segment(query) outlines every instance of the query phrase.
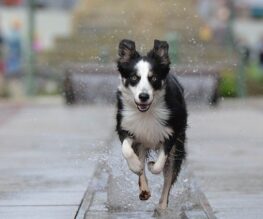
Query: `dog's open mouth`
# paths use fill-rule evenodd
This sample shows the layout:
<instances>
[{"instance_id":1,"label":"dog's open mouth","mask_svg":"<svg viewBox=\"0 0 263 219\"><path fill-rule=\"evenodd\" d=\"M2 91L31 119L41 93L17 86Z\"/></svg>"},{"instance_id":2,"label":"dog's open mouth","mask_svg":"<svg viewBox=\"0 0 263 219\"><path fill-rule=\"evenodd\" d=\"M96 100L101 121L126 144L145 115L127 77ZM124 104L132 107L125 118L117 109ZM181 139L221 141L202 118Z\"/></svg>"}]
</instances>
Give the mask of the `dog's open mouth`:
<instances>
[{"instance_id":1,"label":"dog's open mouth","mask_svg":"<svg viewBox=\"0 0 263 219\"><path fill-rule=\"evenodd\" d=\"M148 111L148 109L149 109L151 104L140 104L136 103L137 107L139 111L144 112Z\"/></svg>"}]
</instances>

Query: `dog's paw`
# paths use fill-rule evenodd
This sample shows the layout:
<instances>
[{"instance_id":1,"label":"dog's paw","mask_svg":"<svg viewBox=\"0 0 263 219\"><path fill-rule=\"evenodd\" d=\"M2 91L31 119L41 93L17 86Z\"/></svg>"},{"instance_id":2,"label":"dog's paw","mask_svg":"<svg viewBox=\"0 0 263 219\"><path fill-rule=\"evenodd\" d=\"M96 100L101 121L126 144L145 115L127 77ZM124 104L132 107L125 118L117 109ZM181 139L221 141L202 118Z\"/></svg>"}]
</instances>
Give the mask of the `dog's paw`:
<instances>
[{"instance_id":1,"label":"dog's paw","mask_svg":"<svg viewBox=\"0 0 263 219\"><path fill-rule=\"evenodd\" d=\"M157 174L161 173L162 169L159 165L155 165L157 164L153 161L149 161L147 165L148 166L148 170L153 174Z\"/></svg>"},{"instance_id":2,"label":"dog's paw","mask_svg":"<svg viewBox=\"0 0 263 219\"><path fill-rule=\"evenodd\" d=\"M139 195L139 199L143 201L148 200L151 196L151 195L150 191L141 191L141 193Z\"/></svg>"},{"instance_id":3,"label":"dog's paw","mask_svg":"<svg viewBox=\"0 0 263 219\"><path fill-rule=\"evenodd\" d=\"M131 158L127 160L128 164L129 167L131 171L138 175L141 175L143 172L143 166L142 164L137 157L134 156L132 157Z\"/></svg>"}]
</instances>

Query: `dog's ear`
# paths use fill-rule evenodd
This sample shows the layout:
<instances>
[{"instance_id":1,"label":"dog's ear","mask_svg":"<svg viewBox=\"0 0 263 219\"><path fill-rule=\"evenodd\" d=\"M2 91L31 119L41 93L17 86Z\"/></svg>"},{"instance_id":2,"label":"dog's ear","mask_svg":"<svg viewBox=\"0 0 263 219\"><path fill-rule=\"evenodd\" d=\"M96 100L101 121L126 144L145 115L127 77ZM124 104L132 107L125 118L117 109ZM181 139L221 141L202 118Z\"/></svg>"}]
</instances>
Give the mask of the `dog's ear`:
<instances>
[{"instance_id":1,"label":"dog's ear","mask_svg":"<svg viewBox=\"0 0 263 219\"><path fill-rule=\"evenodd\" d=\"M137 54L136 49L135 42L127 39L124 39L120 41L119 46L119 52L118 50L119 57L118 62L122 63L126 63L130 61L133 57L134 58L138 56L138 52Z\"/></svg>"},{"instance_id":2,"label":"dog's ear","mask_svg":"<svg viewBox=\"0 0 263 219\"><path fill-rule=\"evenodd\" d=\"M148 53L148 56L152 56L153 58L157 58L157 60L161 63L159 64L168 65L170 64L169 53L168 55L169 46L167 42L166 41L154 40L154 46L152 50Z\"/></svg>"}]
</instances>

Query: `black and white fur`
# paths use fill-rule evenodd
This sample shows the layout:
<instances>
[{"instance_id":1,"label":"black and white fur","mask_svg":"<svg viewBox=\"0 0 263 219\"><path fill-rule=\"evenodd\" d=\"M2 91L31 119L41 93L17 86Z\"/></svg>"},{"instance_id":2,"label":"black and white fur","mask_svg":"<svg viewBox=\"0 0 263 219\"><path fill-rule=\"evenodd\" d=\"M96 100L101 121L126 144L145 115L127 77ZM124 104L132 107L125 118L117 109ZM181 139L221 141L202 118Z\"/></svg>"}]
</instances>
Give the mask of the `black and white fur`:
<instances>
[{"instance_id":1,"label":"black and white fur","mask_svg":"<svg viewBox=\"0 0 263 219\"><path fill-rule=\"evenodd\" d=\"M148 168L151 173L156 174L163 172L164 178L164 183L161 197L159 203L158 209L166 209L168 204L169 194L171 187L175 181L180 171L181 165L185 157L185 144L187 120L187 112L183 94L183 89L175 77L169 74L170 67L170 62L168 54L168 43L164 41L155 40L153 49L145 56L141 56L136 50L134 41L123 39L119 45L119 57L117 62L117 66L121 76L121 82L117 92L117 125L116 129L122 144L122 152L130 169L139 176L140 199L145 200L149 199L151 195L147 182L144 169L148 150L157 150L158 154L157 161L148 161Z\"/></svg>"}]
</instances>

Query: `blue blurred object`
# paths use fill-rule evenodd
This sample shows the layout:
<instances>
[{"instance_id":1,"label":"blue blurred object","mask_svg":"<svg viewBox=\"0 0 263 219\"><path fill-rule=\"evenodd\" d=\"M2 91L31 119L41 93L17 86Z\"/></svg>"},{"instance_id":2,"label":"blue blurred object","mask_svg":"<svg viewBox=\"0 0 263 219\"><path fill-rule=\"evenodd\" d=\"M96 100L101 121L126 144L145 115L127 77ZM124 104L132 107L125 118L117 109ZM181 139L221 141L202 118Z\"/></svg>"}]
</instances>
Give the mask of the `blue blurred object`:
<instances>
[{"instance_id":1,"label":"blue blurred object","mask_svg":"<svg viewBox=\"0 0 263 219\"><path fill-rule=\"evenodd\" d=\"M4 39L0 28L0 75L3 73L4 69L3 57L4 49Z\"/></svg>"},{"instance_id":2,"label":"blue blurred object","mask_svg":"<svg viewBox=\"0 0 263 219\"><path fill-rule=\"evenodd\" d=\"M251 7L250 12L251 16L255 18L263 18L263 7Z\"/></svg>"},{"instance_id":3,"label":"blue blurred object","mask_svg":"<svg viewBox=\"0 0 263 219\"><path fill-rule=\"evenodd\" d=\"M19 29L15 28L13 28L7 37L6 41L7 53L5 67L7 77L8 76L21 74L22 62L22 54L21 35Z\"/></svg>"}]
</instances>

